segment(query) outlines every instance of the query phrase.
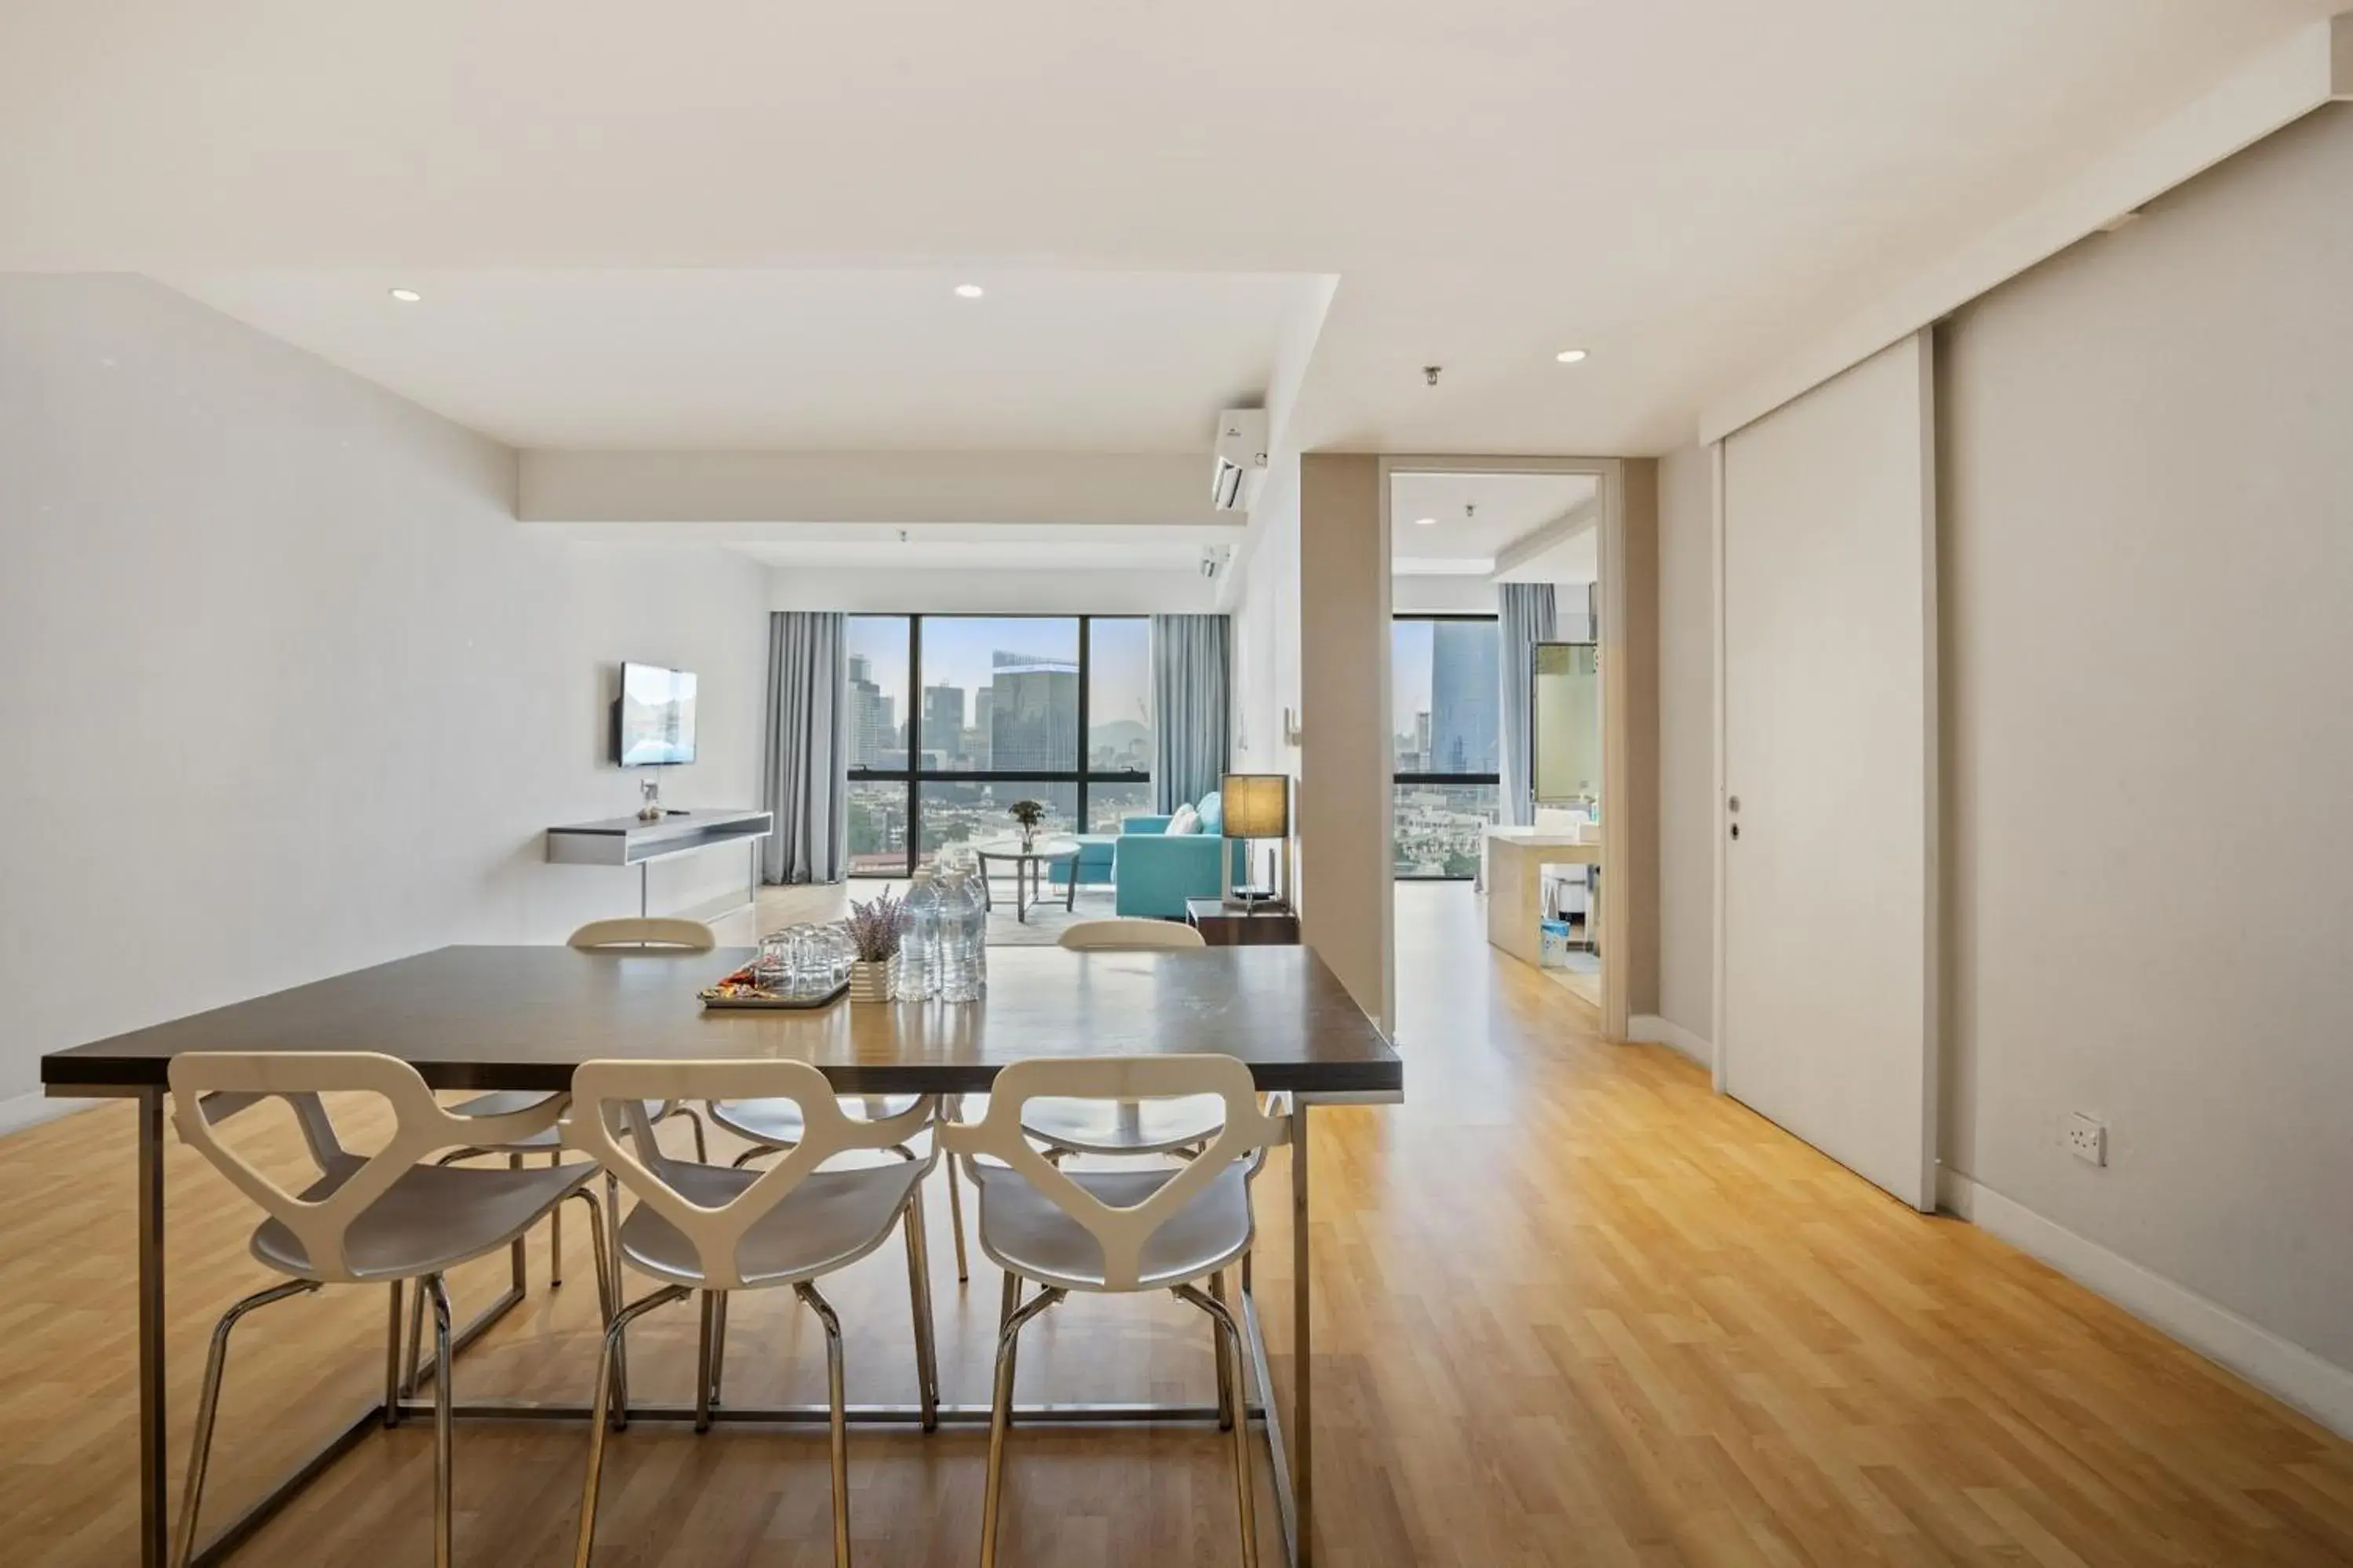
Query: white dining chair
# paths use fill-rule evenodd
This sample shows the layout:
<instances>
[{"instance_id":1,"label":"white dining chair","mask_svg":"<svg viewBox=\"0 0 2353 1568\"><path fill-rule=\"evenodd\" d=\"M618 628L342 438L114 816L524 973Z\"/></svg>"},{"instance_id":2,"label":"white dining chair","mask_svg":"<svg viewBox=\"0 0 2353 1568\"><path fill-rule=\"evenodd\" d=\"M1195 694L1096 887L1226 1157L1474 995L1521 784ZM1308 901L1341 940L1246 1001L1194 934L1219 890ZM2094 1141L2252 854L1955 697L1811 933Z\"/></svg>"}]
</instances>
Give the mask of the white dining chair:
<instances>
[{"instance_id":1,"label":"white dining chair","mask_svg":"<svg viewBox=\"0 0 2353 1568\"><path fill-rule=\"evenodd\" d=\"M1198 1147L1223 1123L1223 1107L1213 1095L1145 1103L1128 1100L1112 1102L1044 1098L1033 1102L1025 1114L1024 1131L1058 1152L1124 1156L1180 1152ZM1207 945L1198 931L1187 925L1154 919L1117 918L1079 921L1065 929L1057 942L1065 948L1082 952L1197 950Z\"/></svg>"},{"instance_id":2,"label":"white dining chair","mask_svg":"<svg viewBox=\"0 0 2353 1568\"><path fill-rule=\"evenodd\" d=\"M707 1107L712 1125L732 1133L751 1145L732 1162L739 1166L797 1146L803 1128L798 1105L790 1100L713 1100ZM871 1120L901 1117L914 1105L917 1096L839 1096L845 1112ZM955 1261L959 1283L969 1281L960 1190L951 1163L946 1166ZM911 1161L916 1157L910 1147L900 1145L891 1152Z\"/></svg>"},{"instance_id":3,"label":"white dining chair","mask_svg":"<svg viewBox=\"0 0 2353 1568\"><path fill-rule=\"evenodd\" d=\"M703 1314L696 1393L697 1429L707 1429L715 1389L715 1339L729 1293L789 1287L819 1321L827 1338L835 1558L839 1566L850 1562L844 1355L839 1321L816 1281L874 1252L897 1227L904 1234L913 1316L921 1419L926 1431L936 1426L938 1383L920 1186L939 1154L936 1144L923 1159L827 1168L841 1154L903 1146L933 1121L933 1102L919 1100L897 1116L866 1120L847 1114L821 1071L794 1060L669 1062L607 1060L585 1063L575 1069L565 1140L616 1175L638 1201L618 1229L617 1260L662 1282L659 1289L617 1310L605 1336L594 1397L591 1436L575 1555L576 1568L590 1563L617 1356L628 1325L647 1312L702 1292ZM796 1145L765 1170L671 1159L652 1141L647 1102L691 1097L704 1101L788 1099L798 1107L802 1132ZM611 1424L626 1425L626 1404Z\"/></svg>"},{"instance_id":4,"label":"white dining chair","mask_svg":"<svg viewBox=\"0 0 2353 1568\"><path fill-rule=\"evenodd\" d=\"M1057 939L1059 946L1073 950L1167 950L1201 948L1207 944L1198 930L1177 921L1134 917L1115 917L1075 921L1064 928Z\"/></svg>"},{"instance_id":5,"label":"white dining chair","mask_svg":"<svg viewBox=\"0 0 2353 1568\"><path fill-rule=\"evenodd\" d=\"M254 1258L285 1280L238 1300L223 1315L214 1333L199 1401L174 1552L175 1565L194 1557L201 1502L231 1331L243 1316L263 1305L338 1283L385 1283L391 1290L391 1331L386 1356L385 1423L399 1420L398 1348L402 1285L413 1279L430 1304L435 1328L435 1563L448 1568L453 1550L451 1343L447 1270L506 1247L570 1197L590 1206L601 1301L609 1299L608 1270L588 1163L541 1168L474 1168L433 1163L429 1155L483 1136L510 1142L555 1125L564 1105L561 1096L498 1118L460 1117L439 1104L415 1068L387 1055L344 1052L202 1052L174 1057L168 1070L177 1131L268 1216L250 1237ZM292 1191L219 1136L219 1126L264 1098L289 1101L302 1131L317 1178ZM373 1095L392 1112L392 1133L374 1153L351 1152L340 1142L321 1096L340 1091Z\"/></svg>"},{"instance_id":6,"label":"white dining chair","mask_svg":"<svg viewBox=\"0 0 2353 1568\"><path fill-rule=\"evenodd\" d=\"M633 948L688 957L714 950L716 934L702 921L675 917L626 917L594 921L576 928L565 944L579 951ZM543 1130L512 1143L478 1142L450 1151L441 1157L448 1164L484 1157L504 1157L512 1168L543 1154L551 1166L562 1161L561 1135L552 1121ZM448 1107L456 1115L498 1119L562 1097L539 1090L501 1090L472 1097ZM421 1346L424 1303L419 1293L410 1319L408 1360L401 1392L412 1397L422 1380ZM698 1159L708 1158L704 1121L691 1107L666 1101L649 1108L649 1121L658 1123L675 1116L691 1123ZM520 1300L528 1289L524 1241L519 1236L512 1245L507 1303ZM550 1215L550 1288L560 1288L564 1282L561 1209ZM617 1206L614 1183L607 1178L607 1203ZM602 1303L607 1316L619 1305L616 1300ZM501 1307L495 1303L485 1314L494 1316Z\"/></svg>"},{"instance_id":7,"label":"white dining chair","mask_svg":"<svg viewBox=\"0 0 2353 1568\"><path fill-rule=\"evenodd\" d=\"M573 931L565 944L580 951L621 946L665 947L702 952L713 951L717 938L711 927L701 921L681 917L623 917L589 921Z\"/></svg>"},{"instance_id":8,"label":"white dining chair","mask_svg":"<svg viewBox=\"0 0 2353 1568\"><path fill-rule=\"evenodd\" d=\"M1245 1565L1258 1562L1245 1362L1240 1327L1224 1299L1222 1270L1247 1257L1255 1236L1249 1190L1268 1147L1287 1140L1286 1123L1262 1111L1249 1068L1232 1057L1212 1054L1145 1058L1033 1058L1006 1066L993 1081L987 1114L977 1122L942 1124L939 1138L976 1186L980 1249L1006 1272L1006 1291L997 1350L982 1531L981 1568L996 1564L1001 1483L1019 1334L1024 1326L1072 1292L1118 1294L1166 1289L1208 1314L1215 1323L1221 1422L1232 1430L1239 1525ZM1026 1108L1039 1098L1149 1100L1194 1096L1215 1097L1222 1108L1221 1122L1199 1154L1184 1163L1146 1168L1065 1170L1049 1161L1026 1134ZM1020 1300L1024 1280L1041 1288L1027 1303Z\"/></svg>"}]
</instances>

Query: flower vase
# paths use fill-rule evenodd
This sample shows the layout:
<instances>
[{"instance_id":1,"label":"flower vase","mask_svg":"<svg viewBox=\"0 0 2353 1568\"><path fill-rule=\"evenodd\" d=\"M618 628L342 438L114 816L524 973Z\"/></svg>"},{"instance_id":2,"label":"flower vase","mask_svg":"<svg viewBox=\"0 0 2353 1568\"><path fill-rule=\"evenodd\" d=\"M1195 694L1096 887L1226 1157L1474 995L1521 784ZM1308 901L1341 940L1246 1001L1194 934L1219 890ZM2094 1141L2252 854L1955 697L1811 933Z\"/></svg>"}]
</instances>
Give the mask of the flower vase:
<instances>
[{"instance_id":1,"label":"flower vase","mask_svg":"<svg viewBox=\"0 0 2353 1568\"><path fill-rule=\"evenodd\" d=\"M853 1003L882 1003L892 1000L891 975L892 963L887 960L861 960L851 963L848 997Z\"/></svg>"},{"instance_id":2,"label":"flower vase","mask_svg":"<svg viewBox=\"0 0 2353 1568\"><path fill-rule=\"evenodd\" d=\"M1036 832L1035 827L1022 826L1019 832L1019 840L1022 851L1026 854L1034 851Z\"/></svg>"}]
</instances>

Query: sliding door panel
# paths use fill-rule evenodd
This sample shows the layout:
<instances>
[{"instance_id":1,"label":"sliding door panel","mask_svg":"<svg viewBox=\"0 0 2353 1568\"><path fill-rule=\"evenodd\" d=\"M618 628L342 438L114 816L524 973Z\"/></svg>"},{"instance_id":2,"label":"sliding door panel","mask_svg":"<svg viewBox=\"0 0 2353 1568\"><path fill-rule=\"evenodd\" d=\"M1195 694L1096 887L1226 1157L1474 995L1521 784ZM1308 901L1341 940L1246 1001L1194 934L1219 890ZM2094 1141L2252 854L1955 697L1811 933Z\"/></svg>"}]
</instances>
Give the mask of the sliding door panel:
<instances>
[{"instance_id":1,"label":"sliding door panel","mask_svg":"<svg viewBox=\"0 0 2353 1568\"><path fill-rule=\"evenodd\" d=\"M1909 1205L1935 1205L1935 739L1933 457L1927 335L1919 333L1726 438L1723 455L1724 951L1721 1041L1726 1090Z\"/></svg>"}]
</instances>

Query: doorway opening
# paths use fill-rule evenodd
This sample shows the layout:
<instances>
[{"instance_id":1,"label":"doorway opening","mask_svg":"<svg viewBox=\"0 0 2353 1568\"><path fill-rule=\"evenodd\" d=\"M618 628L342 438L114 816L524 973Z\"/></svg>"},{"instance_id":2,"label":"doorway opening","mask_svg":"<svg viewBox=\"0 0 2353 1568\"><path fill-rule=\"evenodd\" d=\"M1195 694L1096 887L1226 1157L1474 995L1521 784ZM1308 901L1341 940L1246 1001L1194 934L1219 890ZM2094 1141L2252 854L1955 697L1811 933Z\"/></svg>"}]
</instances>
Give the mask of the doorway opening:
<instances>
[{"instance_id":1,"label":"doorway opening","mask_svg":"<svg viewBox=\"0 0 2353 1568\"><path fill-rule=\"evenodd\" d=\"M1392 769L1389 837L1392 900L1420 899L1476 925L1488 942L1600 1013L1604 1032L1623 1037L1623 980L1612 1026L1612 952L1607 678L1610 559L1620 521L1617 463L1600 460L1395 457L1383 460L1382 500L1392 571L1387 688ZM1429 924L1391 919L1394 965L1417 962L1409 933ZM1430 886L1458 883L1454 896Z\"/></svg>"}]
</instances>

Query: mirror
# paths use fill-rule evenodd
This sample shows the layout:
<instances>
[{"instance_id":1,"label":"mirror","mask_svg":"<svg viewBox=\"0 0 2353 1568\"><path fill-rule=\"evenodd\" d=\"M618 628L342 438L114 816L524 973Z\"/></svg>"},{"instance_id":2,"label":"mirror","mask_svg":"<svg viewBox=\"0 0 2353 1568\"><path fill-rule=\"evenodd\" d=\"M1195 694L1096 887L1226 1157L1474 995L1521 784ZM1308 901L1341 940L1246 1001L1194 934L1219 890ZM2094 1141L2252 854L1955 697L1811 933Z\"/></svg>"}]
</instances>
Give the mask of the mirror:
<instances>
[{"instance_id":1,"label":"mirror","mask_svg":"<svg viewBox=\"0 0 2353 1568\"><path fill-rule=\"evenodd\" d=\"M1580 805L1591 810L1599 805L1602 758L1598 645L1591 642L1547 642L1535 644L1531 728L1534 797L1538 805Z\"/></svg>"}]
</instances>

